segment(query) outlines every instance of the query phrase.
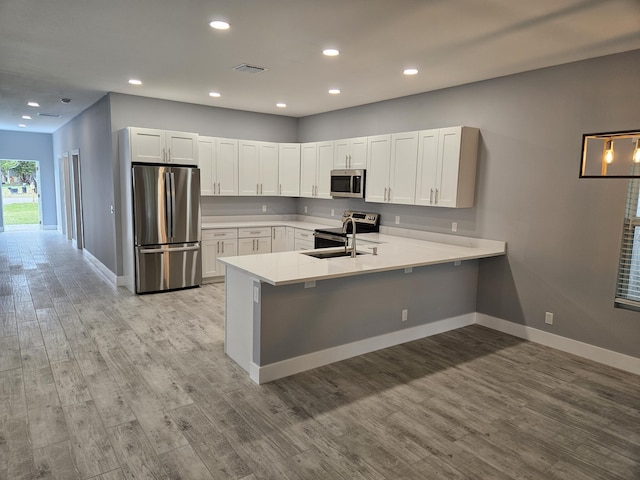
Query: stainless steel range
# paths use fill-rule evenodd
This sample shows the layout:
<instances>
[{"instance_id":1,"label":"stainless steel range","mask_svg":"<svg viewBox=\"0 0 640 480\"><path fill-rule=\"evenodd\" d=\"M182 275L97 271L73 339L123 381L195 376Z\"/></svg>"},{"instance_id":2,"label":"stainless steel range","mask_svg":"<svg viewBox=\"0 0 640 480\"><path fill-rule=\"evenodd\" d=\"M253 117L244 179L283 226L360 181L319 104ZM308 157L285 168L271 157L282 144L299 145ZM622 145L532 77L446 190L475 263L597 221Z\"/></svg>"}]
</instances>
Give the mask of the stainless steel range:
<instances>
[{"instance_id":1,"label":"stainless steel range","mask_svg":"<svg viewBox=\"0 0 640 480\"><path fill-rule=\"evenodd\" d=\"M314 248L346 247L348 243L347 236L353 232L353 223L348 219L352 219L356 226L356 234L365 233L379 232L380 219L380 215L376 213L345 211L342 217L342 223L347 227L328 228L316 229L314 233L315 240L314 243Z\"/></svg>"}]
</instances>

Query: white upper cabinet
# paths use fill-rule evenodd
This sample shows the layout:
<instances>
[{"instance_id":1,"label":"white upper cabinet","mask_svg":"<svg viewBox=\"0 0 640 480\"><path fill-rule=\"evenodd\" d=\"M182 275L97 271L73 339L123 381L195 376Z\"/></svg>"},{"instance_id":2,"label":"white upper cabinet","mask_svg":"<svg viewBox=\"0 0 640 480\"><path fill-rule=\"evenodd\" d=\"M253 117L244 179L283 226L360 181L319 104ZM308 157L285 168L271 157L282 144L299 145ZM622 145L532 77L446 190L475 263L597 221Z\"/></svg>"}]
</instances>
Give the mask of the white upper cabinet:
<instances>
[{"instance_id":1,"label":"white upper cabinet","mask_svg":"<svg viewBox=\"0 0 640 480\"><path fill-rule=\"evenodd\" d=\"M418 137L417 132L408 132L395 134L369 137L368 144L368 162L366 184L365 201L404 204L413 204L415 200L415 181L417 158Z\"/></svg>"},{"instance_id":2,"label":"white upper cabinet","mask_svg":"<svg viewBox=\"0 0 640 480\"><path fill-rule=\"evenodd\" d=\"M165 163L189 165L198 165L198 148L197 143L198 135L193 133L169 131L153 129L130 127L129 130L131 145L131 162L158 163Z\"/></svg>"},{"instance_id":3,"label":"white upper cabinet","mask_svg":"<svg viewBox=\"0 0 640 480\"><path fill-rule=\"evenodd\" d=\"M420 132L418 173L416 187L418 191L417 195L416 204L456 208L468 208L473 206L474 202L479 129L469 127L451 127L437 130L437 147L435 143L433 130Z\"/></svg>"},{"instance_id":4,"label":"white upper cabinet","mask_svg":"<svg viewBox=\"0 0 640 480\"><path fill-rule=\"evenodd\" d=\"M199 163L201 174L201 195L206 196L233 196L238 195L237 140L211 137L200 136L198 139L198 151Z\"/></svg>"},{"instance_id":5,"label":"white upper cabinet","mask_svg":"<svg viewBox=\"0 0 640 480\"><path fill-rule=\"evenodd\" d=\"M330 193L330 172L333 168L334 160L334 144L332 140L325 142L318 142L306 143L301 145L301 163L300 186L300 196L304 197L323 198L331 198Z\"/></svg>"},{"instance_id":6,"label":"white upper cabinet","mask_svg":"<svg viewBox=\"0 0 640 480\"><path fill-rule=\"evenodd\" d=\"M358 138L353 138L337 140L334 143L335 147L334 152L334 168L338 169L345 168L350 168L357 169L366 168L367 158L367 137L356 137Z\"/></svg>"},{"instance_id":7,"label":"white upper cabinet","mask_svg":"<svg viewBox=\"0 0 640 480\"><path fill-rule=\"evenodd\" d=\"M279 196L299 197L300 193L301 145L296 143L281 143L279 146Z\"/></svg>"},{"instance_id":8,"label":"white upper cabinet","mask_svg":"<svg viewBox=\"0 0 640 480\"><path fill-rule=\"evenodd\" d=\"M391 161L389 183L388 202L398 204L415 204L415 191L417 164L418 142L418 132L408 132L406 133L391 134Z\"/></svg>"},{"instance_id":9,"label":"white upper cabinet","mask_svg":"<svg viewBox=\"0 0 640 480\"><path fill-rule=\"evenodd\" d=\"M239 140L238 144L239 166L239 195L256 196L277 196L279 188L278 177L278 144L269 142Z\"/></svg>"},{"instance_id":10,"label":"white upper cabinet","mask_svg":"<svg viewBox=\"0 0 640 480\"><path fill-rule=\"evenodd\" d=\"M369 202L387 202L391 159L391 135L387 134L368 137L368 158L366 178L365 200Z\"/></svg>"}]
</instances>

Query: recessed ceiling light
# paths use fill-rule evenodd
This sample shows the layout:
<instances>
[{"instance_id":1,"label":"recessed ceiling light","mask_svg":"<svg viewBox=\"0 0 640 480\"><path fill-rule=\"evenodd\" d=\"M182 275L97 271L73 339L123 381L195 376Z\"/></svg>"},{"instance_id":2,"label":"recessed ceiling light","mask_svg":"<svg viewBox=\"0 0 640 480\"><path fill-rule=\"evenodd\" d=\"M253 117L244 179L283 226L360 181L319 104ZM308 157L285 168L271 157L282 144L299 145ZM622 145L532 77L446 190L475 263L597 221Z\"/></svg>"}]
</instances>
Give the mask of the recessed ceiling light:
<instances>
[{"instance_id":1,"label":"recessed ceiling light","mask_svg":"<svg viewBox=\"0 0 640 480\"><path fill-rule=\"evenodd\" d=\"M339 51L339 50L331 48L329 48L322 51L325 56L338 56L340 52Z\"/></svg>"},{"instance_id":2,"label":"recessed ceiling light","mask_svg":"<svg viewBox=\"0 0 640 480\"><path fill-rule=\"evenodd\" d=\"M230 28L230 24L224 21L217 20L215 21L211 21L209 25L213 28L219 30L226 30Z\"/></svg>"},{"instance_id":3,"label":"recessed ceiling light","mask_svg":"<svg viewBox=\"0 0 640 480\"><path fill-rule=\"evenodd\" d=\"M40 104L38 102L30 101L29 103L28 101L28 106L35 107L40 107Z\"/></svg>"},{"instance_id":4,"label":"recessed ceiling light","mask_svg":"<svg viewBox=\"0 0 640 480\"><path fill-rule=\"evenodd\" d=\"M406 75L416 75L418 72L418 70L414 68L408 68L403 71L403 73Z\"/></svg>"},{"instance_id":5,"label":"recessed ceiling light","mask_svg":"<svg viewBox=\"0 0 640 480\"><path fill-rule=\"evenodd\" d=\"M286 106L286 103L278 103L275 105L279 108L286 108L287 104Z\"/></svg>"},{"instance_id":6,"label":"recessed ceiling light","mask_svg":"<svg viewBox=\"0 0 640 480\"><path fill-rule=\"evenodd\" d=\"M142 85L142 81L138 79L130 79L128 82L129 84L138 86L141 85Z\"/></svg>"},{"instance_id":7,"label":"recessed ceiling light","mask_svg":"<svg viewBox=\"0 0 640 480\"><path fill-rule=\"evenodd\" d=\"M22 119L29 120L33 119L32 118L32 117L28 115L24 115L23 114Z\"/></svg>"},{"instance_id":8,"label":"recessed ceiling light","mask_svg":"<svg viewBox=\"0 0 640 480\"><path fill-rule=\"evenodd\" d=\"M218 92L213 91L209 93L209 96L212 97L216 98L221 97L221 94Z\"/></svg>"},{"instance_id":9,"label":"recessed ceiling light","mask_svg":"<svg viewBox=\"0 0 640 480\"><path fill-rule=\"evenodd\" d=\"M26 128L28 126L25 124L18 124L18 127L22 128Z\"/></svg>"},{"instance_id":10,"label":"recessed ceiling light","mask_svg":"<svg viewBox=\"0 0 640 480\"><path fill-rule=\"evenodd\" d=\"M60 99L61 103L66 104L72 103L70 102L73 101L69 98L62 98Z\"/></svg>"},{"instance_id":11,"label":"recessed ceiling light","mask_svg":"<svg viewBox=\"0 0 640 480\"><path fill-rule=\"evenodd\" d=\"M335 89L331 89L327 92L333 95L336 95L341 93L340 89L337 89L333 88Z\"/></svg>"}]
</instances>

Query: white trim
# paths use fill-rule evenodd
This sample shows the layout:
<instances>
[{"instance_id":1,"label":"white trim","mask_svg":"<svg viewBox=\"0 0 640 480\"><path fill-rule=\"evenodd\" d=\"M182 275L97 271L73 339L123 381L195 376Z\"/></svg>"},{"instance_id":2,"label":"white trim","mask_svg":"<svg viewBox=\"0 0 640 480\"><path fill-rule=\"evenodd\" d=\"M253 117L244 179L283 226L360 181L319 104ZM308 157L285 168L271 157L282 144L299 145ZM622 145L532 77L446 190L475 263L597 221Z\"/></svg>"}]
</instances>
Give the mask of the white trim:
<instances>
[{"instance_id":1,"label":"white trim","mask_svg":"<svg viewBox=\"0 0 640 480\"><path fill-rule=\"evenodd\" d=\"M96 269L111 283L117 286L117 276L103 264L85 248L86 249L82 249L83 256L89 260Z\"/></svg>"},{"instance_id":2,"label":"white trim","mask_svg":"<svg viewBox=\"0 0 640 480\"><path fill-rule=\"evenodd\" d=\"M397 331L303 355L263 366L259 366L251 361L249 374L251 379L258 384L264 383L356 356L445 332L471 325L475 323L475 313L467 314Z\"/></svg>"},{"instance_id":3,"label":"white trim","mask_svg":"<svg viewBox=\"0 0 640 480\"><path fill-rule=\"evenodd\" d=\"M121 287L126 287L127 285L127 277L121 275L116 277L116 286Z\"/></svg>"},{"instance_id":4,"label":"white trim","mask_svg":"<svg viewBox=\"0 0 640 480\"><path fill-rule=\"evenodd\" d=\"M476 323L485 327L505 333L572 354L635 374L640 375L640 358L627 355L564 337L523 325L518 324L484 314L476 313Z\"/></svg>"}]
</instances>

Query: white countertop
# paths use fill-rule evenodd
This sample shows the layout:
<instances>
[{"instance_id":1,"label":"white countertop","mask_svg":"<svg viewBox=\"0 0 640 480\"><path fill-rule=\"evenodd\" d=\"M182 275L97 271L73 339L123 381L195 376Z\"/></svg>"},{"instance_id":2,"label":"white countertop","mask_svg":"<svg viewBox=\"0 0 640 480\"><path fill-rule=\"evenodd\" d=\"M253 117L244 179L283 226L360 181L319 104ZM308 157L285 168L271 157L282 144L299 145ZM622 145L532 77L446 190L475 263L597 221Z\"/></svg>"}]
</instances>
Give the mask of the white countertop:
<instances>
[{"instance_id":1,"label":"white countertop","mask_svg":"<svg viewBox=\"0 0 640 480\"><path fill-rule=\"evenodd\" d=\"M249 228L266 227L287 226L312 231L319 228L325 228L329 226L333 227L337 227L341 225L341 222L337 221L323 224L304 221L284 220L276 220L250 221L235 221L215 222L216 223L207 222L201 224L201 230L228 228Z\"/></svg>"},{"instance_id":2,"label":"white countertop","mask_svg":"<svg viewBox=\"0 0 640 480\"><path fill-rule=\"evenodd\" d=\"M300 251L219 258L219 261L230 267L241 270L262 281L275 286L387 271L503 255L506 253L506 242L450 235L436 234L439 241L434 241L388 235L381 233L357 235L357 239L378 243L378 255L371 255L370 245L358 247L358 252L366 253L355 258L346 257L327 259L319 259L306 255ZM301 222L289 222L297 228L308 228L298 226ZM268 225L284 225L280 222ZM329 251L329 249L322 249L317 251ZM250 226L257 226L255 222Z\"/></svg>"}]
</instances>

